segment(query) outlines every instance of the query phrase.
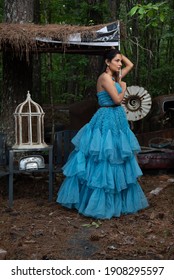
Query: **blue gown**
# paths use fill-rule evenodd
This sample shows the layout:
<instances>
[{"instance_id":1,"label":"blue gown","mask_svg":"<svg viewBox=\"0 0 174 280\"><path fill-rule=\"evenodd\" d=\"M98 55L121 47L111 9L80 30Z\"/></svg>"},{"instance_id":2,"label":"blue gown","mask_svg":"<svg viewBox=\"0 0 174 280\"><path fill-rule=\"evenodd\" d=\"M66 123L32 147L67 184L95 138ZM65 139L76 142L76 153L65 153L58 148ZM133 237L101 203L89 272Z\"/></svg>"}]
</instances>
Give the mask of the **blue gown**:
<instances>
[{"instance_id":1,"label":"blue gown","mask_svg":"<svg viewBox=\"0 0 174 280\"><path fill-rule=\"evenodd\" d=\"M122 214L126 214L135 213L139 210L148 207L148 202L137 180L138 177L143 174L138 164L135 156L140 150L139 144L134 134L131 130L128 123L124 109L121 105L114 107L100 107L89 122L81 128L72 141L75 147L63 168L63 172L66 177L62 184L58 193L57 202L68 208L75 208L83 215L99 219L109 219L112 217L118 217ZM115 104L109 95L106 91L97 92L98 102L100 106L110 106ZM114 83L119 94L122 90L119 84Z\"/></svg>"}]
</instances>

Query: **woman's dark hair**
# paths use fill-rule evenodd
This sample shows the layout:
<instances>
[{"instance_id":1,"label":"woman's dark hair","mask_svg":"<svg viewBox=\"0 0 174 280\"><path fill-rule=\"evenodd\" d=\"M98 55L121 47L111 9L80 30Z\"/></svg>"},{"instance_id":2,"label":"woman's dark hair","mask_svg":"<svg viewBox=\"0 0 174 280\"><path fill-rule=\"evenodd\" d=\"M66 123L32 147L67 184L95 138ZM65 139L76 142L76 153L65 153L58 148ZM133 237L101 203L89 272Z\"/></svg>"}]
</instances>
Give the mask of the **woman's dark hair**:
<instances>
[{"instance_id":1,"label":"woman's dark hair","mask_svg":"<svg viewBox=\"0 0 174 280\"><path fill-rule=\"evenodd\" d=\"M107 58L110 62L117 54L121 54L121 53L118 49L113 49L105 51L104 56L104 62Z\"/></svg>"},{"instance_id":2,"label":"woman's dark hair","mask_svg":"<svg viewBox=\"0 0 174 280\"><path fill-rule=\"evenodd\" d=\"M110 62L117 54L121 54L121 52L117 49L108 49L110 50L106 50L103 56L103 58L101 70L98 76L102 73L106 71L106 69L107 65L106 65L105 61L107 58Z\"/></svg>"}]
</instances>

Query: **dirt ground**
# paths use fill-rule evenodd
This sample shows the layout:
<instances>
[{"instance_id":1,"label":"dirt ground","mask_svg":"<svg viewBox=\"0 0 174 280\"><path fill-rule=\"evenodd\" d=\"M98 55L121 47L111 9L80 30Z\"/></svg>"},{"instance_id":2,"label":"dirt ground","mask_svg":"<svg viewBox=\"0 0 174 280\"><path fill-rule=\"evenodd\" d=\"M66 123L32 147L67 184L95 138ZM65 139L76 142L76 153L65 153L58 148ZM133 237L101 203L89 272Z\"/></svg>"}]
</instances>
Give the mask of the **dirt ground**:
<instances>
[{"instance_id":1,"label":"dirt ground","mask_svg":"<svg viewBox=\"0 0 174 280\"><path fill-rule=\"evenodd\" d=\"M132 215L127 215L109 220L96 220L79 215L75 210L68 210L62 207L55 202L58 189L62 180L62 175L57 176L54 187L54 196L52 202L48 202L48 179L45 175L38 177L36 176L22 175L15 177L14 186L14 205L12 209L8 209L8 193L5 178L1 178L0 187L0 249L7 251L6 260L47 260L52 259L73 260L90 260L94 259L103 260L114 259L133 260L150 259L167 260L174 259L174 173L159 172L156 174L145 174L141 177L140 182L143 189L148 198L150 204L149 208Z\"/></svg>"}]
</instances>

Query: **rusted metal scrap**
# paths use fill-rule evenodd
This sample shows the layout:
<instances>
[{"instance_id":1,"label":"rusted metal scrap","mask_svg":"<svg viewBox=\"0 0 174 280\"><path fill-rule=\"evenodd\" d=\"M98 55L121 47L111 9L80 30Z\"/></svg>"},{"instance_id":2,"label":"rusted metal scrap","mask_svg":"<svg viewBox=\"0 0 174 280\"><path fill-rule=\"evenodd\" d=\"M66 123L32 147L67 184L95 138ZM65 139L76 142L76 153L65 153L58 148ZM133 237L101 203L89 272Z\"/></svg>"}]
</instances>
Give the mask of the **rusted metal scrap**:
<instances>
[{"instance_id":1,"label":"rusted metal scrap","mask_svg":"<svg viewBox=\"0 0 174 280\"><path fill-rule=\"evenodd\" d=\"M141 168L144 169L174 169L174 150L170 149L154 149L147 147L142 147L142 151L137 155L138 162Z\"/></svg>"}]
</instances>

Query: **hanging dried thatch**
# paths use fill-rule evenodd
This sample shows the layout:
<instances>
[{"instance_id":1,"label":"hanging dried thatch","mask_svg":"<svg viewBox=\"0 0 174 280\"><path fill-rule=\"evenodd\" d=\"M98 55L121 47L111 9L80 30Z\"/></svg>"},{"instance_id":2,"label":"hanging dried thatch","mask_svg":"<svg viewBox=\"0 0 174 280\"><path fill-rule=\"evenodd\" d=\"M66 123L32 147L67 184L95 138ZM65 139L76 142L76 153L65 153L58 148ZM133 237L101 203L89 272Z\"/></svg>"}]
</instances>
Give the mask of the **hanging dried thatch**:
<instances>
[{"instance_id":1,"label":"hanging dried thatch","mask_svg":"<svg viewBox=\"0 0 174 280\"><path fill-rule=\"evenodd\" d=\"M60 24L49 24L45 25L27 24L18 24L0 23L0 49L2 50L9 51L7 50L13 51L16 53L24 53L28 56L29 52L45 52L49 51L48 43L39 42L37 39L40 38L45 38L61 42L61 48L54 47L55 52L60 50L64 51L66 46L68 46L68 39L70 35L80 33L82 37L86 37L95 38L96 34L96 31L106 26L106 24L91 26L68 25ZM123 24L121 24L120 33L121 38L125 37L125 33L124 29Z\"/></svg>"}]
</instances>

